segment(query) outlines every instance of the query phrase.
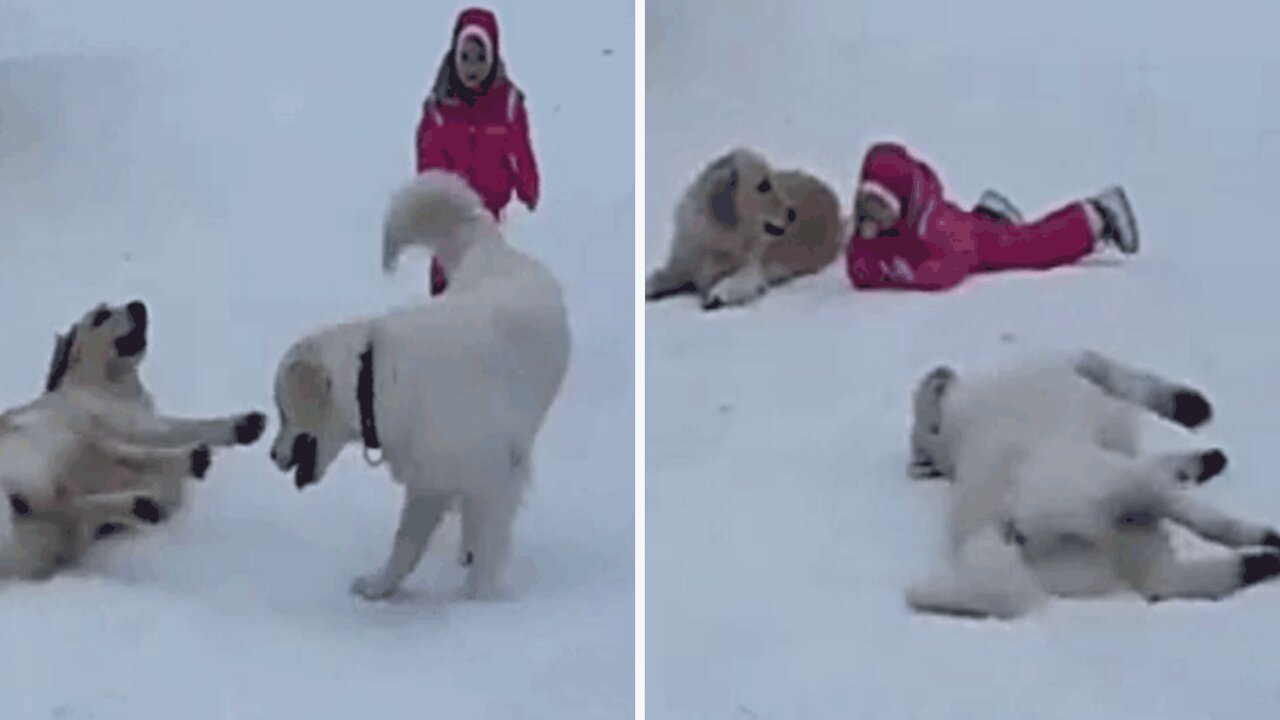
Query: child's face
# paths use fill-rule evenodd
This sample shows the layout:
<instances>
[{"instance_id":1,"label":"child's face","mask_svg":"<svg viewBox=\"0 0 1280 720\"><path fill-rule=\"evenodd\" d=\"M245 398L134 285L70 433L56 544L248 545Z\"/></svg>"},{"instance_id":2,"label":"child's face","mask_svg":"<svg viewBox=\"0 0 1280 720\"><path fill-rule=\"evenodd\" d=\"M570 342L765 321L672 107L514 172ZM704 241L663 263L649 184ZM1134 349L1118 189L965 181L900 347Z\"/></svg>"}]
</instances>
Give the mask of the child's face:
<instances>
[{"instance_id":1,"label":"child's face","mask_svg":"<svg viewBox=\"0 0 1280 720\"><path fill-rule=\"evenodd\" d=\"M879 197L871 193L863 192L858 195L855 209L858 235L866 239L873 238L883 230L892 226L897 220L897 215L891 206Z\"/></svg>"},{"instance_id":2,"label":"child's face","mask_svg":"<svg viewBox=\"0 0 1280 720\"><path fill-rule=\"evenodd\" d=\"M472 90L478 89L493 67L493 59L490 54L476 38L467 38L457 50L455 60L457 72L464 86Z\"/></svg>"}]
</instances>

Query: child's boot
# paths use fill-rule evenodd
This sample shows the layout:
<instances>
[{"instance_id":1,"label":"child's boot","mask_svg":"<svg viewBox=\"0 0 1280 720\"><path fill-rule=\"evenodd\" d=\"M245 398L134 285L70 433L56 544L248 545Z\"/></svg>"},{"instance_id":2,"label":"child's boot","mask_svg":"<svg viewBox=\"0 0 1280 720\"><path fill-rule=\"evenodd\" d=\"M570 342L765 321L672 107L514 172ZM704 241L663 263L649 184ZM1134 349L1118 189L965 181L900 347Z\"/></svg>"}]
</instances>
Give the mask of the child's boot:
<instances>
[{"instance_id":1,"label":"child's boot","mask_svg":"<svg viewBox=\"0 0 1280 720\"><path fill-rule=\"evenodd\" d=\"M1096 214L1098 222L1096 233L1098 241L1114 247L1124 254L1129 255L1135 254L1139 248L1139 239L1135 216L1123 189L1117 186L1107 189L1087 201Z\"/></svg>"},{"instance_id":2,"label":"child's boot","mask_svg":"<svg viewBox=\"0 0 1280 720\"><path fill-rule=\"evenodd\" d=\"M993 219L1016 225L1024 224L1024 218L1016 207L1006 197L994 190L985 190L972 211L976 214L984 215Z\"/></svg>"}]
</instances>

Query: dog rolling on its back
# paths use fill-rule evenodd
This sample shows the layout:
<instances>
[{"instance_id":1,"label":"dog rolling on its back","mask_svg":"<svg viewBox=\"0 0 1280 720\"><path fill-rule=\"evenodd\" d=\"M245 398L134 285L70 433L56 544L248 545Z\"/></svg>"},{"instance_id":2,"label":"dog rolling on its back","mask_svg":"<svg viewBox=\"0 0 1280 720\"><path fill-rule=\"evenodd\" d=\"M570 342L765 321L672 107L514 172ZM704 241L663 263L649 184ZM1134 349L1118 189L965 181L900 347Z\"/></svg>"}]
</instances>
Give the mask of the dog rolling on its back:
<instances>
[{"instance_id":1,"label":"dog rolling on its back","mask_svg":"<svg viewBox=\"0 0 1280 720\"><path fill-rule=\"evenodd\" d=\"M252 443L261 434L265 417L258 413L216 419L188 420L158 416L137 371L147 349L148 311L144 303L137 301L120 306L98 305L56 339L43 394L33 402L0 415L0 482L6 494L11 521L6 548L11 572L26 578L43 578L79 559L94 537L105 530L161 522L180 506L186 477L202 478L211 464L210 446Z\"/></svg>"},{"instance_id":2,"label":"dog rolling on its back","mask_svg":"<svg viewBox=\"0 0 1280 720\"><path fill-rule=\"evenodd\" d=\"M1156 414L1191 428L1209 419L1211 407L1200 392L1089 351L1067 361L1021 367L985 380L964 380L951 368L939 367L928 374L916 389L910 473L917 477L945 477L953 480L945 567L907 591L908 604L923 612L1009 618L1024 614L1051 597L1082 597L1130 590L1150 600L1181 598L1218 599L1280 573L1280 537L1269 527L1230 517L1197 498L1189 487L1206 482L1226 468L1227 458L1220 450L1143 454L1139 442L1142 413ZM1203 558L1184 558L1174 552L1169 528L1179 526L1227 548L1259 548Z\"/></svg>"},{"instance_id":3,"label":"dog rolling on its back","mask_svg":"<svg viewBox=\"0 0 1280 720\"><path fill-rule=\"evenodd\" d=\"M531 472L533 444L567 372L570 349L568 321L559 284L542 264L508 244L472 189L453 174L428 170L394 195L384 224L383 267L390 272L405 249L416 245L431 249L450 279L449 291L425 304L326 327L297 341L280 361L274 385L281 425L271 453L280 470L292 470L299 489L319 481L345 445L360 442L367 452L380 451L394 481L404 486L405 498L392 552L383 567L354 581L352 591L371 600L392 595L415 567L446 509L461 504L464 554L471 564L466 587L473 598L488 598L500 595L500 579L510 553L513 523Z\"/></svg>"},{"instance_id":4,"label":"dog rolling on its back","mask_svg":"<svg viewBox=\"0 0 1280 720\"><path fill-rule=\"evenodd\" d=\"M760 154L746 149L736 149L720 157L703 170L684 195L675 212L675 233L666 264L647 277L646 299L655 300L682 293L698 293L705 309L751 302L772 286L802 275L816 273L831 263L839 254L843 238L838 199L827 185L811 175L797 171L776 172Z\"/></svg>"}]
</instances>

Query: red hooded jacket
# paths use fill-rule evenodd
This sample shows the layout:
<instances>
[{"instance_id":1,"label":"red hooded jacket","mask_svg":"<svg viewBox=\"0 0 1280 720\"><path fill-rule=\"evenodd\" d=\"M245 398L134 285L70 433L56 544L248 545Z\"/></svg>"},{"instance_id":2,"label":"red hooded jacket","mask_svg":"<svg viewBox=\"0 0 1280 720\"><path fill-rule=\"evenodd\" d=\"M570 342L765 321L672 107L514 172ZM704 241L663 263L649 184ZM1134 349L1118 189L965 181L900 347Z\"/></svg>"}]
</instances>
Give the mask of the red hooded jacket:
<instances>
[{"instance_id":1,"label":"red hooded jacket","mask_svg":"<svg viewBox=\"0 0 1280 720\"><path fill-rule=\"evenodd\" d=\"M874 144L864 159L859 192L871 192L898 210L898 221L869 240L861 238L855 229L846 250L846 272L857 288L892 288L937 291L955 287L971 272L1013 269L1045 269L1073 262L1091 252L1095 241L1083 203L1072 202L1034 222L1017 225L964 210L945 198L941 181L929 165L911 156L903 146L891 143Z\"/></svg>"},{"instance_id":2,"label":"red hooded jacket","mask_svg":"<svg viewBox=\"0 0 1280 720\"><path fill-rule=\"evenodd\" d=\"M506 76L499 49L499 32L495 15L486 9L473 8L462 11L456 21L451 44L432 92L425 101L422 117L417 130L417 172L433 169L452 170L463 176L482 198L496 218L509 202L513 193L531 210L537 205L539 194L539 173L531 145L528 119L522 93ZM460 87L452 70L454 51L462 35L475 37L488 47L494 62L492 75L474 94Z\"/></svg>"}]
</instances>

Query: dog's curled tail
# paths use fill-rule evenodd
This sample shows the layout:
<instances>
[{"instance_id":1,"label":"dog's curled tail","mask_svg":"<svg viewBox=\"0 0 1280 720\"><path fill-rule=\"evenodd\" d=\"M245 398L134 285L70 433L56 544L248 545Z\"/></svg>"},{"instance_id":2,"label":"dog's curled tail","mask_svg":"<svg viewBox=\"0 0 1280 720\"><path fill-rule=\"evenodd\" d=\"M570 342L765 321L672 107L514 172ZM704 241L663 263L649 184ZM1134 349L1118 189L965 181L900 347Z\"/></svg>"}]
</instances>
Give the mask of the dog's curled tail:
<instances>
[{"instance_id":1,"label":"dog's curled tail","mask_svg":"<svg viewBox=\"0 0 1280 720\"><path fill-rule=\"evenodd\" d=\"M481 238L498 234L499 230L495 220L485 207L481 199L463 178L453 173L439 170L428 170L407 183L394 194L384 219L383 250L383 271L390 271L405 248L415 245L434 251L444 242L468 243Z\"/></svg>"}]
</instances>

